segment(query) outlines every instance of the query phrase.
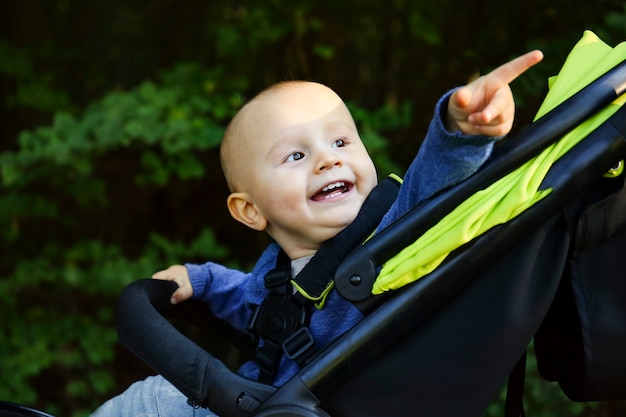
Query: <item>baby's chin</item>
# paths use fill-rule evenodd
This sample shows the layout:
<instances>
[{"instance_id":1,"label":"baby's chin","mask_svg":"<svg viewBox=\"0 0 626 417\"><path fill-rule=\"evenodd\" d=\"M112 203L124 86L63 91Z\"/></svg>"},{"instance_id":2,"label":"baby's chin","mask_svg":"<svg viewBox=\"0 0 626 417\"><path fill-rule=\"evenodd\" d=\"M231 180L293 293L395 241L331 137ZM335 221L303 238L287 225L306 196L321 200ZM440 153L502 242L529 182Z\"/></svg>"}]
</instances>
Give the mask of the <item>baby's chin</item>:
<instances>
[{"instance_id":1,"label":"baby's chin","mask_svg":"<svg viewBox=\"0 0 626 417\"><path fill-rule=\"evenodd\" d=\"M339 218L333 219L332 223L330 223L326 226L329 230L330 237L333 237L341 232L353 223L357 216L358 212L351 215L346 215Z\"/></svg>"}]
</instances>

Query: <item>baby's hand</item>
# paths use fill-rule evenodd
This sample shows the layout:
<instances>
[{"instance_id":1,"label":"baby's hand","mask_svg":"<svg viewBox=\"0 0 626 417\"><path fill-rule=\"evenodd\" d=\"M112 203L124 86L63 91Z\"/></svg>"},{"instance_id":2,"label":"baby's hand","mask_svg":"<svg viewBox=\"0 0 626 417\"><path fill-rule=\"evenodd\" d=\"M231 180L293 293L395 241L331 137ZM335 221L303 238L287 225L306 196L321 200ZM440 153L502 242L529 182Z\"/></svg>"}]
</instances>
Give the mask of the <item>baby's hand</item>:
<instances>
[{"instance_id":1,"label":"baby's hand","mask_svg":"<svg viewBox=\"0 0 626 417\"><path fill-rule=\"evenodd\" d=\"M508 134L513 124L515 105L509 84L525 71L542 60L543 56L542 51L534 50L514 59L485 75L478 78L467 85L457 90L450 98L447 115L446 128L451 131L461 131L466 134L477 134L491 136L502 136Z\"/></svg>"},{"instance_id":2,"label":"baby's hand","mask_svg":"<svg viewBox=\"0 0 626 417\"><path fill-rule=\"evenodd\" d=\"M182 265L173 265L166 269L155 273L151 278L172 281L177 284L179 288L172 294L171 303L174 304L187 300L193 295L193 290L186 267Z\"/></svg>"}]
</instances>

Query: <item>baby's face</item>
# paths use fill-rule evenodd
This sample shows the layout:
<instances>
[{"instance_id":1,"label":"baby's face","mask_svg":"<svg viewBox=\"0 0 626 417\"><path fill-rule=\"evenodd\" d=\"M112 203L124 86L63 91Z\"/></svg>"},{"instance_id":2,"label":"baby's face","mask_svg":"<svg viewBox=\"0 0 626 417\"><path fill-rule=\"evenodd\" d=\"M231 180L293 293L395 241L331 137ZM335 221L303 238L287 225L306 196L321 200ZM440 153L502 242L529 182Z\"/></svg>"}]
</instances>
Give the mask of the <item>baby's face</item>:
<instances>
[{"instance_id":1,"label":"baby's face","mask_svg":"<svg viewBox=\"0 0 626 417\"><path fill-rule=\"evenodd\" d=\"M342 100L331 90L324 86L313 83L299 83L275 92L261 100L252 107L248 120L245 144L241 150L248 165L244 188L268 222L267 231L276 240L292 259L310 254L317 250L322 242L336 235L354 220L365 199L378 182L375 168L359 136L352 117Z\"/></svg>"}]
</instances>

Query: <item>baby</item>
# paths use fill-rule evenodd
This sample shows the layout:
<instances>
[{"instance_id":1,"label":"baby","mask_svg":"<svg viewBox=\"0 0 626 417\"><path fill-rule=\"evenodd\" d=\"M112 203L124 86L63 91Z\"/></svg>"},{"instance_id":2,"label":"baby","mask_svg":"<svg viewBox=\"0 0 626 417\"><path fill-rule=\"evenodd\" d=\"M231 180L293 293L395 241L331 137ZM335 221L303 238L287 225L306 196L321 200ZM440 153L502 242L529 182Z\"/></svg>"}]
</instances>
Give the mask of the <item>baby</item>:
<instances>
[{"instance_id":1,"label":"baby","mask_svg":"<svg viewBox=\"0 0 626 417\"><path fill-rule=\"evenodd\" d=\"M227 207L233 218L254 230L267 232L275 241L265 250L251 273L230 269L215 263L176 265L154 274L153 278L175 281L179 287L172 296L172 304L191 298L206 302L214 314L244 332L252 311L265 298L264 276L275 267L281 248L291 261L292 277L299 272L325 241L335 236L354 220L364 201L377 183L377 172L360 138L354 120L341 98L328 87L314 82L292 81L277 84L262 92L245 105L233 119L225 133L221 149L222 166L231 192L227 200ZM509 83L543 58L538 50L518 57L465 86L446 94L439 101L425 141L406 174L397 199L383 219L380 228L385 227L412 207L438 191L469 177L489 157L494 141L509 132L512 126L515 107ZM186 404L186 398L161 377L155 376L134 384L124 393L108 402L93 415L100 416L144 415L158 409L160 416L193 415L193 409ZM322 309L312 309L309 328L318 347L323 347L355 325L364 316L351 304L331 290ZM299 370L297 364L283 356L273 377L273 385L280 386ZM261 371L257 363L248 361L239 371L244 376L258 380Z\"/></svg>"}]
</instances>

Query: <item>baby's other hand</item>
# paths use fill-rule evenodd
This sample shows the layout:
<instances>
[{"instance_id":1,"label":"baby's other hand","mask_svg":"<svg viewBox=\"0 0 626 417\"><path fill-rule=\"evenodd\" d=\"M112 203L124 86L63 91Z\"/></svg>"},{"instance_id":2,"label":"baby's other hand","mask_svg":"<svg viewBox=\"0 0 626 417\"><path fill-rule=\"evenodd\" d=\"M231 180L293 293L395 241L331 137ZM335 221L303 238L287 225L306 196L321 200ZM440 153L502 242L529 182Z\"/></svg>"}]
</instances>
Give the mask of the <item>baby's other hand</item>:
<instances>
[{"instance_id":1,"label":"baby's other hand","mask_svg":"<svg viewBox=\"0 0 626 417\"><path fill-rule=\"evenodd\" d=\"M175 282L179 288L172 294L171 301L172 304L176 304L191 298L193 291L187 269L184 265L173 265L168 268L157 272L151 277L155 279L167 280Z\"/></svg>"},{"instance_id":2,"label":"baby's other hand","mask_svg":"<svg viewBox=\"0 0 626 417\"><path fill-rule=\"evenodd\" d=\"M510 61L487 74L478 78L467 85L458 89L450 98L446 120L446 128L451 131L461 131L466 134L477 134L491 136L503 136L509 133L513 124L515 105L509 84L528 69L542 60L543 56L541 51L536 50L527 53Z\"/></svg>"}]
</instances>

